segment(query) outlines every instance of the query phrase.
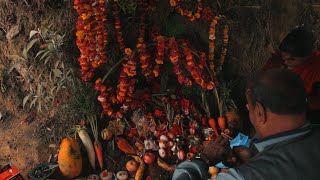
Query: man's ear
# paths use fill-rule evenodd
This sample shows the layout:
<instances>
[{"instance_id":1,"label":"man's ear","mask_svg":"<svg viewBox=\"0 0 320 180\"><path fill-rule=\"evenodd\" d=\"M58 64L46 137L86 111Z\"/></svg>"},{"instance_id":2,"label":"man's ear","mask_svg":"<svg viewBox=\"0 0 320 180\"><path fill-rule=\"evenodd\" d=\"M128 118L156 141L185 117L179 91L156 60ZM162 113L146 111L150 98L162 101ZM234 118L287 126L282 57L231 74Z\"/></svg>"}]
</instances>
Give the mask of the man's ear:
<instances>
[{"instance_id":1,"label":"man's ear","mask_svg":"<svg viewBox=\"0 0 320 180\"><path fill-rule=\"evenodd\" d=\"M266 115L266 110L263 105L259 102L256 102L255 111L254 109L255 113L255 114L257 118L258 123L264 124L265 122L266 124L267 113Z\"/></svg>"}]
</instances>

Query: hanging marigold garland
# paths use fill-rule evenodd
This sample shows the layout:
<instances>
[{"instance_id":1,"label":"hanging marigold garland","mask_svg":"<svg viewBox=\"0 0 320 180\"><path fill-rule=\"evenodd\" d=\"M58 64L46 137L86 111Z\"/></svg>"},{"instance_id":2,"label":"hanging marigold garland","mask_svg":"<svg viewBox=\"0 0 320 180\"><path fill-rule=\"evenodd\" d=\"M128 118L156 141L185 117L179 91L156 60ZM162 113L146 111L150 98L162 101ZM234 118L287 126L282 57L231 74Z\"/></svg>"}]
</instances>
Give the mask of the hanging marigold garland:
<instances>
[{"instance_id":1,"label":"hanging marigold garland","mask_svg":"<svg viewBox=\"0 0 320 180\"><path fill-rule=\"evenodd\" d=\"M218 75L222 70L222 67L224 63L227 52L228 43L229 35L228 37L229 30L229 26L227 25L225 25L223 31L223 46L220 58L218 68L217 66L217 71Z\"/></svg>"},{"instance_id":2,"label":"hanging marigold garland","mask_svg":"<svg viewBox=\"0 0 320 180\"><path fill-rule=\"evenodd\" d=\"M205 54L203 53L201 54L200 61L196 63L195 62L192 54L191 49L187 43L185 42L183 43L184 49L184 53L186 60L186 68L190 73L195 82L204 89L207 90L211 90L215 87L213 82L209 81L207 77L205 75L202 68L206 66L205 58Z\"/></svg>"},{"instance_id":3,"label":"hanging marigold garland","mask_svg":"<svg viewBox=\"0 0 320 180\"><path fill-rule=\"evenodd\" d=\"M145 14L143 13L140 18L140 22L139 33L138 41L136 46L139 54L140 56L141 71L144 76L148 77L152 75L152 65L150 61L150 55L147 49L145 39L144 41L145 33Z\"/></svg>"},{"instance_id":4,"label":"hanging marigold garland","mask_svg":"<svg viewBox=\"0 0 320 180\"><path fill-rule=\"evenodd\" d=\"M209 34L209 53L208 57L209 61L209 67L212 72L214 72L215 67L214 63L215 65L214 58L215 45L215 41L216 25L217 25L219 18L220 20L219 16L215 16L212 20L210 25Z\"/></svg>"},{"instance_id":5,"label":"hanging marigold garland","mask_svg":"<svg viewBox=\"0 0 320 180\"><path fill-rule=\"evenodd\" d=\"M155 60L156 64L153 70L154 76L157 77L159 76L160 68L160 64L161 66L164 62L164 58L165 44L166 46L165 42L165 38L163 36L159 36L156 38L157 48L157 54Z\"/></svg>"},{"instance_id":6,"label":"hanging marigold garland","mask_svg":"<svg viewBox=\"0 0 320 180\"><path fill-rule=\"evenodd\" d=\"M112 118L122 118L124 113L126 109L128 109L131 102L134 97L135 86L136 82L136 78L133 77L137 75L136 74L137 64L135 59L135 55L130 48L125 48L121 30L121 24L119 14L119 8L116 0L115 0L113 6L113 12L115 19L115 26L119 47L125 56L126 56L122 63L122 68L120 72L119 81L118 79L117 89L115 90L110 86L104 85L101 79L96 80L95 85L95 89L100 92L98 99L102 105L104 114ZM121 106L120 108L115 106Z\"/></svg>"},{"instance_id":7,"label":"hanging marigold garland","mask_svg":"<svg viewBox=\"0 0 320 180\"><path fill-rule=\"evenodd\" d=\"M179 65L180 60L180 56L179 47L175 39L176 38L170 38L169 42L170 54L170 60L174 66L174 71L177 76L178 80L178 82L182 85L190 86L192 85L192 81L187 77L185 76L183 71L181 71L180 64Z\"/></svg>"},{"instance_id":8,"label":"hanging marigold garland","mask_svg":"<svg viewBox=\"0 0 320 180\"><path fill-rule=\"evenodd\" d=\"M78 12L77 31L76 35L77 37L76 43L80 51L80 56L78 60L81 66L82 79L85 81L93 77L93 73L95 69L99 67L106 62L106 48L108 43L107 38L108 40L107 30L105 26L106 21L105 6L105 1L101 0L97 1L91 0L90 1L76 0L74 3L74 9Z\"/></svg>"},{"instance_id":9,"label":"hanging marigold garland","mask_svg":"<svg viewBox=\"0 0 320 180\"><path fill-rule=\"evenodd\" d=\"M106 20L104 0L97 1L93 0L86 1L76 0L74 8L76 9L79 15L77 26L77 44L81 53L79 60L84 81L92 78L95 69L99 67L106 62L107 31L105 25ZM119 14L119 8L117 0L114 0L113 9L113 13L115 20L115 25L117 40L120 49L126 57L123 61L116 91L112 86L105 85L100 78L95 81L95 89L100 92L98 99L102 105L104 114L110 117L116 117L121 118L126 109L129 107L134 97L135 86L136 82L136 73L137 65L135 55L130 48L125 47L121 29L121 24ZM192 54L192 50L186 42L184 50L180 48L174 38L169 39L168 49L170 50L170 60L174 66L174 71L178 78L179 83L188 86L192 85L191 79L187 77L181 65L184 64L186 69L190 72L191 76L196 83L206 90L214 89L216 84L209 81L205 74L206 60L206 54L202 52L199 53L199 61L195 62ZM146 43L144 39L145 35L145 14L142 14L140 20L139 37L136 45L141 65L141 71L143 75L147 77L152 75L158 78L160 71L160 67L163 63L166 43L166 39L162 36L153 36L152 38L157 44L157 52L155 60L155 66L153 69L150 60L151 56L147 50ZM209 35L209 56L210 70L214 72L215 68L214 64L215 36L215 27L222 16L216 16L211 20ZM178 1L170 0L170 5L175 7L180 14L189 17L191 21L200 18L200 14L203 8L201 0L197 0L198 4L196 13L183 9L180 4L185 0ZM224 44L219 62L216 68L220 73L227 51L229 26L226 25L223 31L224 39ZM207 14L208 18L211 14Z\"/></svg>"},{"instance_id":10,"label":"hanging marigold garland","mask_svg":"<svg viewBox=\"0 0 320 180\"><path fill-rule=\"evenodd\" d=\"M180 15L188 17L190 21L195 21L195 20L200 18L201 16L201 11L203 10L203 6L201 0L197 0L197 9L195 13L192 12L192 11L185 9L181 7L182 2L186 1L184 0L170 0L169 3L170 1L170 6L175 7L177 11Z\"/></svg>"},{"instance_id":11,"label":"hanging marigold garland","mask_svg":"<svg viewBox=\"0 0 320 180\"><path fill-rule=\"evenodd\" d=\"M125 48L124 41L121 30L121 25L119 13L119 6L117 2L118 2L118 0L114 0L113 7L113 13L115 20L115 27L117 40L120 50L124 52L122 53L126 53L124 51Z\"/></svg>"}]
</instances>

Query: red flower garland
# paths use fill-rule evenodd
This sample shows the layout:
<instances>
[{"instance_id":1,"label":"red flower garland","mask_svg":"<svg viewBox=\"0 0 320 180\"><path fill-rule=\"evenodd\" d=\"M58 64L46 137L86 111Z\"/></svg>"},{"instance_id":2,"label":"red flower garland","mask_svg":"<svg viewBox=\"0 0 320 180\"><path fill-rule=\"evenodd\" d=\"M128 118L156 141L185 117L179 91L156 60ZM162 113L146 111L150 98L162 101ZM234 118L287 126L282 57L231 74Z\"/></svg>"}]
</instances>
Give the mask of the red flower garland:
<instances>
[{"instance_id":1,"label":"red flower garland","mask_svg":"<svg viewBox=\"0 0 320 180\"><path fill-rule=\"evenodd\" d=\"M93 77L93 73L95 69L99 67L106 62L106 47L108 43L107 38L107 31L105 27L106 18L104 5L105 5L103 0L98 0L96 4L94 0L87 1L81 0L74 0L74 8L77 12L79 16L77 24L77 32L76 34L77 38L76 43L79 49L81 54L79 58L79 62L81 67L82 79L85 81Z\"/></svg>"},{"instance_id":2,"label":"red flower garland","mask_svg":"<svg viewBox=\"0 0 320 180\"><path fill-rule=\"evenodd\" d=\"M159 36L156 38L157 46L157 51L156 60L155 58L156 65L153 71L155 77L158 77L159 76L160 66L161 65L164 63L164 58L165 44L166 46L165 42L165 38L163 36Z\"/></svg>"},{"instance_id":3,"label":"red flower garland","mask_svg":"<svg viewBox=\"0 0 320 180\"><path fill-rule=\"evenodd\" d=\"M152 65L150 61L150 55L147 50L145 40L144 42L145 30L145 14L142 14L140 18L140 29L139 27L140 34L138 40L138 42L136 46L140 55L141 70L143 75L147 77L150 77L148 76L152 75Z\"/></svg>"},{"instance_id":4,"label":"red flower garland","mask_svg":"<svg viewBox=\"0 0 320 180\"><path fill-rule=\"evenodd\" d=\"M191 86L192 85L192 81L184 75L180 68L179 63L179 59L180 57L178 45L174 38L170 38L169 42L170 52L170 59L172 63L174 66L174 72L176 73L178 80L179 83L187 86Z\"/></svg>"}]
</instances>

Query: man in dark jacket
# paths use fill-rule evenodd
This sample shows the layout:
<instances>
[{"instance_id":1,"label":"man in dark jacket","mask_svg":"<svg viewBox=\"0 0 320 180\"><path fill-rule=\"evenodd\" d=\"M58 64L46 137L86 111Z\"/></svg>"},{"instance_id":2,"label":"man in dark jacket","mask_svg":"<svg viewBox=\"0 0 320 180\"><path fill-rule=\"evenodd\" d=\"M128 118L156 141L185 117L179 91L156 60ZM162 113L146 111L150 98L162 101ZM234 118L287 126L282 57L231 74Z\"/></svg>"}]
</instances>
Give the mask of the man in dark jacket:
<instances>
[{"instance_id":1,"label":"man in dark jacket","mask_svg":"<svg viewBox=\"0 0 320 180\"><path fill-rule=\"evenodd\" d=\"M303 81L296 74L284 69L273 69L264 72L257 76L245 93L248 103L247 107L249 112L249 116L257 134L257 138L252 141L250 149L240 149L240 151L233 151L238 159L244 160L242 164L229 169L227 172L218 173L215 180L261 180L265 179L278 180L286 179L295 180L301 179L312 180L320 179L320 140L320 132L318 128L314 127L306 120L305 115L307 107L306 94ZM218 139L209 144L200 155L200 158L193 161L186 161L180 164L176 169L173 176L173 180L204 179L208 179L208 167L215 164L223 159L230 150L227 141L219 137ZM244 159L240 154L244 154L251 158Z\"/></svg>"}]
</instances>

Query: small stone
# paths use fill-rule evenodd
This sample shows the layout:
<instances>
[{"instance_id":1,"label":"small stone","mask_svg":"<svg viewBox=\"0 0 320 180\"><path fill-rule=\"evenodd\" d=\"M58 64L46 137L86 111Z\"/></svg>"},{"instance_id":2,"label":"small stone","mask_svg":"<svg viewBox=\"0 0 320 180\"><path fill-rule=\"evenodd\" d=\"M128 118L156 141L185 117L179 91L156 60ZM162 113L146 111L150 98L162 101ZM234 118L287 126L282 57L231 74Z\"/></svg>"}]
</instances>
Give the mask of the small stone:
<instances>
[{"instance_id":1,"label":"small stone","mask_svg":"<svg viewBox=\"0 0 320 180\"><path fill-rule=\"evenodd\" d=\"M19 34L21 30L21 26L19 24L15 26L10 29L6 35L6 38L9 40L11 40Z\"/></svg>"}]
</instances>

